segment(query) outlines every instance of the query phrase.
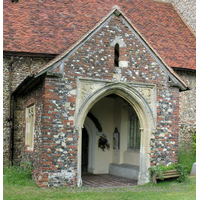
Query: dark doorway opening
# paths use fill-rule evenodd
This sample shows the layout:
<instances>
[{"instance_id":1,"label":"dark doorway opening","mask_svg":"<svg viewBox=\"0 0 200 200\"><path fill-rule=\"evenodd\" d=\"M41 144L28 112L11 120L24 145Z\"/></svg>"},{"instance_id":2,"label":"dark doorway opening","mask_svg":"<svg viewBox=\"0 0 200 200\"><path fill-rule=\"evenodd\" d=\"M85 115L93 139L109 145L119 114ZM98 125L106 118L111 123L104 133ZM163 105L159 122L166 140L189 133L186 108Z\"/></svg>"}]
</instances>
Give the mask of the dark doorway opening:
<instances>
[{"instance_id":1,"label":"dark doorway opening","mask_svg":"<svg viewBox=\"0 0 200 200\"><path fill-rule=\"evenodd\" d=\"M88 144L89 138L86 128L83 128L82 131L82 155L81 160L82 158L82 163L81 167L82 173L86 173L88 172L87 168L88 170Z\"/></svg>"}]
</instances>

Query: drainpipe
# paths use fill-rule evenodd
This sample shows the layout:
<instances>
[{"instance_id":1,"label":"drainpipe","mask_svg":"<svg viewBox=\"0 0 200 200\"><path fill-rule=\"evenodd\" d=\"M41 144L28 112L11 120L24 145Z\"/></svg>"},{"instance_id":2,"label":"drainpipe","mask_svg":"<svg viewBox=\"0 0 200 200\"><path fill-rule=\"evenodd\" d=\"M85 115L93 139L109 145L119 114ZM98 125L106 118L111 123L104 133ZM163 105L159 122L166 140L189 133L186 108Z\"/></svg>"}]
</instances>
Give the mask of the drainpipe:
<instances>
[{"instance_id":1,"label":"drainpipe","mask_svg":"<svg viewBox=\"0 0 200 200\"><path fill-rule=\"evenodd\" d=\"M10 125L9 128L9 158L10 164L12 164L11 157L11 144L12 138L11 140L12 134L12 125Z\"/></svg>"},{"instance_id":2,"label":"drainpipe","mask_svg":"<svg viewBox=\"0 0 200 200\"><path fill-rule=\"evenodd\" d=\"M10 124L9 131L9 159L11 163L12 166L13 164L13 143L14 145L13 140L13 129L14 131L13 126L14 128L13 115L14 114L13 110L11 114L11 95L12 79L12 67L13 61L13 57L12 55L11 60L9 64L9 111L8 122L12 121L12 124ZM12 107L13 109L15 108L13 107Z\"/></svg>"},{"instance_id":3,"label":"drainpipe","mask_svg":"<svg viewBox=\"0 0 200 200\"><path fill-rule=\"evenodd\" d=\"M12 96L12 118L11 133L11 146L12 144L11 153L11 164L13 167L13 163L14 151L14 96Z\"/></svg>"},{"instance_id":4,"label":"drainpipe","mask_svg":"<svg viewBox=\"0 0 200 200\"><path fill-rule=\"evenodd\" d=\"M12 80L12 67L13 61L13 57L12 55L11 60L9 66L9 116L8 121L12 120L11 119L11 94Z\"/></svg>"},{"instance_id":5,"label":"drainpipe","mask_svg":"<svg viewBox=\"0 0 200 200\"><path fill-rule=\"evenodd\" d=\"M12 117L11 115L10 120L12 123L10 124L9 137L9 159L12 166L13 166L13 162L14 152L13 154L14 150L14 96L12 96Z\"/></svg>"}]
</instances>

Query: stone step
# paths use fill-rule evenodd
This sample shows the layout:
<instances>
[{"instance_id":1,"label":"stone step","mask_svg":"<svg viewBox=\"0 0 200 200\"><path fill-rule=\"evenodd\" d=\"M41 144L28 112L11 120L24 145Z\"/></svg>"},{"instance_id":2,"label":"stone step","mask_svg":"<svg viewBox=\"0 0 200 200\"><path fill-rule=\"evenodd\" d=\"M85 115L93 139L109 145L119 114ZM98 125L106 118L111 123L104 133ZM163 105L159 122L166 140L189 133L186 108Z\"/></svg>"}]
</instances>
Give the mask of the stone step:
<instances>
[{"instance_id":1,"label":"stone step","mask_svg":"<svg viewBox=\"0 0 200 200\"><path fill-rule=\"evenodd\" d=\"M130 179L138 180L139 168L139 166L127 164L119 164L111 163L109 166L109 174L111 174L127 178L132 178Z\"/></svg>"}]
</instances>

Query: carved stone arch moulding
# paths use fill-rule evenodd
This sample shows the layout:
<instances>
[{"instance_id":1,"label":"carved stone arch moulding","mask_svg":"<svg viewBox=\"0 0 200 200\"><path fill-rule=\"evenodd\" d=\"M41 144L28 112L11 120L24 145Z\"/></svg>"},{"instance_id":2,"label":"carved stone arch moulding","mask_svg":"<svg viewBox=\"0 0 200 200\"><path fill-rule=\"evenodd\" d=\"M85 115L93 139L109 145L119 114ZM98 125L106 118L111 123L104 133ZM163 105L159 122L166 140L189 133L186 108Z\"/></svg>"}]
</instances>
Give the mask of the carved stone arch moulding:
<instances>
[{"instance_id":1,"label":"carved stone arch moulding","mask_svg":"<svg viewBox=\"0 0 200 200\"><path fill-rule=\"evenodd\" d=\"M151 128L154 129L156 128L157 111L156 110L156 86L152 84L128 83L123 83L119 82L115 83L107 81L96 80L84 79L78 79L78 88L76 104L76 124L82 126L85 118L87 114L93 105L102 98L110 94L116 94L123 98L132 105L140 119L141 114L149 115L151 123ZM85 114L83 116L82 122L80 125L80 113L83 114L83 110Z\"/></svg>"}]
</instances>

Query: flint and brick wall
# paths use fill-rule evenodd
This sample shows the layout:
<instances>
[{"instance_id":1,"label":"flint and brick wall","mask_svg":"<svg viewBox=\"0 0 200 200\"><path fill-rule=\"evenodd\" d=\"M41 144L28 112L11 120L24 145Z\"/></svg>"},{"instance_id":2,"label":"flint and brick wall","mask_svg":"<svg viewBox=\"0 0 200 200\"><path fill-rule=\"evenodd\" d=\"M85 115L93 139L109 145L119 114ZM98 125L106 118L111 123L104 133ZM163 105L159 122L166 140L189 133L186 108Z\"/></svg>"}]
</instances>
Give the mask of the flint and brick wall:
<instances>
[{"instance_id":1,"label":"flint and brick wall","mask_svg":"<svg viewBox=\"0 0 200 200\"><path fill-rule=\"evenodd\" d=\"M179 147L184 147L182 148L190 149L192 148L193 136L196 132L196 72L192 72L186 71L188 72L182 71L177 71L177 72L182 79L187 83L190 89L184 92L181 92L179 96L180 96L180 113L179 118L180 116L179 129Z\"/></svg>"},{"instance_id":2,"label":"flint and brick wall","mask_svg":"<svg viewBox=\"0 0 200 200\"><path fill-rule=\"evenodd\" d=\"M39 68L43 65L47 63L50 59L48 58L17 56L13 56L12 73L12 83L11 92L13 92L18 85L33 71ZM4 161L3 159L4 164L8 164L9 162L9 157L8 153L9 149L9 127L11 124L11 122L8 122L9 114L9 67L11 59L11 56L4 55L3 60L3 75L4 73L3 80L3 155ZM14 163L19 163L21 155L21 146L22 130L21 125L22 127L22 122L21 119L19 123L16 122L15 128L15 132L19 132L19 134L15 134L15 138L14 149L15 147L14 156ZM16 107L15 116L19 116L20 117L23 104L23 102L18 99L15 103Z\"/></svg>"},{"instance_id":3,"label":"flint and brick wall","mask_svg":"<svg viewBox=\"0 0 200 200\"><path fill-rule=\"evenodd\" d=\"M19 98L23 101L23 108L22 113L23 119L21 122L23 126L22 131L22 145L23 143L21 150L22 150L21 154L22 158L28 161L32 161L34 168L34 177L38 185L42 187L45 186L46 175L43 171L47 165L51 159L51 155L46 155L46 150L45 148L48 144L49 135L48 133L44 134L43 132L43 128L45 124L47 118L43 117L43 113L45 113L44 98L45 94L44 87L44 80L40 83L40 87L34 88L26 95ZM26 108L30 105L31 105L34 104L35 106L35 121L34 142L34 150L32 151L27 149L27 147L25 144L26 122L25 124L26 118ZM49 127L51 127L51 124L49 124ZM16 134L19 135L18 131ZM43 175L41 179L41 174Z\"/></svg>"},{"instance_id":4,"label":"flint and brick wall","mask_svg":"<svg viewBox=\"0 0 200 200\"><path fill-rule=\"evenodd\" d=\"M72 118L70 117L74 115L75 107L75 95L69 95L70 88L72 89L74 86L70 83L68 87L66 83L62 78L47 76L45 80L44 104L43 121L42 135L44 140L43 143L43 157L46 162L42 161L41 167L48 175L48 182L45 183L49 186L59 186L76 185L77 154L78 135L74 133L74 123Z\"/></svg>"}]
</instances>

